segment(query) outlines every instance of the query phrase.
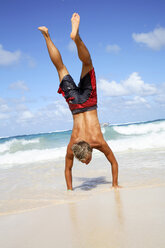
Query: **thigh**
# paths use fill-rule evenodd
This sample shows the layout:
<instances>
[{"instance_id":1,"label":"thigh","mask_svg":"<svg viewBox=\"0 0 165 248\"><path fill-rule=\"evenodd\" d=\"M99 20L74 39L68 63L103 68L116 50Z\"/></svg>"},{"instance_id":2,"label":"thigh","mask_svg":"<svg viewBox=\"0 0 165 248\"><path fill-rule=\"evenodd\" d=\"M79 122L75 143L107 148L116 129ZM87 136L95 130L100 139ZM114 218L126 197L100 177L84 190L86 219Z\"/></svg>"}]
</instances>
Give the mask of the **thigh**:
<instances>
[{"instance_id":1,"label":"thigh","mask_svg":"<svg viewBox=\"0 0 165 248\"><path fill-rule=\"evenodd\" d=\"M89 64L84 64L83 62L82 66L81 77L80 76L81 80L89 71L93 69L93 65L92 62Z\"/></svg>"},{"instance_id":2,"label":"thigh","mask_svg":"<svg viewBox=\"0 0 165 248\"><path fill-rule=\"evenodd\" d=\"M61 82L64 77L65 76L69 74L69 73L65 65L63 65L59 70L58 68L59 81Z\"/></svg>"}]
</instances>

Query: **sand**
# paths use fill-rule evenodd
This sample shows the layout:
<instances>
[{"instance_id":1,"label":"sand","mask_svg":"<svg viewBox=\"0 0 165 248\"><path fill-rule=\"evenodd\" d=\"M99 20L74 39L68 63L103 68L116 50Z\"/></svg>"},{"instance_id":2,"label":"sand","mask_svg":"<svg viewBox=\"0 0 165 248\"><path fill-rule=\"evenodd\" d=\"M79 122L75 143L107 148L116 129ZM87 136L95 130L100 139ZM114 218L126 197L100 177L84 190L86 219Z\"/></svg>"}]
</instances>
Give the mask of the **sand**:
<instances>
[{"instance_id":1,"label":"sand","mask_svg":"<svg viewBox=\"0 0 165 248\"><path fill-rule=\"evenodd\" d=\"M90 247L101 248L165 248L165 237L164 233L165 227L165 186L158 187L124 188L117 190L108 189L106 192L99 192L86 199L37 209L22 213L12 214L0 216L0 247L3 248L79 248L92 248ZM67 192L71 196L75 192Z\"/></svg>"}]
</instances>

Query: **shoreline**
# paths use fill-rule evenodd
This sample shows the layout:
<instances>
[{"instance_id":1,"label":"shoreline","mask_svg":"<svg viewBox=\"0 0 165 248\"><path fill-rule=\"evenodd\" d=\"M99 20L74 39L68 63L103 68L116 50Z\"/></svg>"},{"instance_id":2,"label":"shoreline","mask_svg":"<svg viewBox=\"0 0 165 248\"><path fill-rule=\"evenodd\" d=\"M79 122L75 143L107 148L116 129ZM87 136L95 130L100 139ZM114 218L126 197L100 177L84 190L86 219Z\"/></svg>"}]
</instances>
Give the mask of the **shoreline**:
<instances>
[{"instance_id":1,"label":"shoreline","mask_svg":"<svg viewBox=\"0 0 165 248\"><path fill-rule=\"evenodd\" d=\"M49 203L47 204L21 210L15 210L4 213L0 213L0 218L4 216L6 216L17 215L31 212L51 207L55 207L60 205L64 205L68 204L77 203L84 201L90 200L93 197L99 196L102 194L109 192L120 191L124 191L128 192L136 190L147 189L161 188L165 188L165 183L161 183L159 184L151 185L147 185L129 186L116 189L110 187L106 189L95 192L93 195L87 195L81 198L77 198L76 200L77 195L81 192L76 191L70 192L65 191L64 194L68 196L68 198L73 196L76 198L73 198L68 201L62 200L59 202L54 202L53 200L51 201L55 203Z\"/></svg>"},{"instance_id":2,"label":"shoreline","mask_svg":"<svg viewBox=\"0 0 165 248\"><path fill-rule=\"evenodd\" d=\"M164 248L165 244L164 230L165 226L165 214L164 210L165 206L165 200L162 196L165 192L165 186L160 187L135 189L124 190L126 189L111 190L95 195L83 200L54 206L50 206L22 213L0 216L0 246L4 248L34 248L38 247L43 248L47 247L52 248L56 247L75 248L79 247L84 248L89 248L93 247L100 248L102 247L107 248L115 247L113 248L137 248L142 247L153 248L157 247Z\"/></svg>"},{"instance_id":3,"label":"shoreline","mask_svg":"<svg viewBox=\"0 0 165 248\"><path fill-rule=\"evenodd\" d=\"M71 201L73 202L87 199L91 197L111 190L111 168L109 163L105 157L96 155L89 166L86 167L76 160L73 169L73 188L74 190L70 196L66 190L66 184L63 171L64 169L64 161L60 159L57 164L51 163L34 164L23 167L18 167L10 169L7 171L3 170L1 185L0 194L1 197L0 202L0 216L11 214L18 213L54 205L61 205ZM165 160L164 152L148 152L121 153L116 155L119 165L119 185L124 187L121 190L125 191L133 189L148 188L152 188L161 186L163 187L165 183L164 158Z\"/></svg>"}]
</instances>

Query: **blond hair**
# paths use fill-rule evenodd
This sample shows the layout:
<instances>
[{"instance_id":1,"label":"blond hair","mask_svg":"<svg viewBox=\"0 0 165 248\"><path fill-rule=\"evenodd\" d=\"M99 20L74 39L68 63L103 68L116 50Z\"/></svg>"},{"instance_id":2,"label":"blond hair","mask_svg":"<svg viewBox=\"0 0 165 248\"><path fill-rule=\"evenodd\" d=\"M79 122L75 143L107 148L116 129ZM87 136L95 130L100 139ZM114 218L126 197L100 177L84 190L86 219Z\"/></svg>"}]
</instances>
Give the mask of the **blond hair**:
<instances>
[{"instance_id":1,"label":"blond hair","mask_svg":"<svg viewBox=\"0 0 165 248\"><path fill-rule=\"evenodd\" d=\"M81 161L86 159L89 156L87 155L91 155L92 151L92 149L90 145L88 145L90 144L84 141L78 141L80 142L76 143L72 146L72 150L74 155L77 159Z\"/></svg>"}]
</instances>

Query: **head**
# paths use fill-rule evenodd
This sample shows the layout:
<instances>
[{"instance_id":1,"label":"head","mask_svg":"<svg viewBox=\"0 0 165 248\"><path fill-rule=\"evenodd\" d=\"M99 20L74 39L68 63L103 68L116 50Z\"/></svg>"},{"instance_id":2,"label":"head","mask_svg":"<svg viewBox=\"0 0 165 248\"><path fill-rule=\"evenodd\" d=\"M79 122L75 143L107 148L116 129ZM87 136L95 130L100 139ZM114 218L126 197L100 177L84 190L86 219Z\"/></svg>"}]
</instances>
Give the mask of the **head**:
<instances>
[{"instance_id":1,"label":"head","mask_svg":"<svg viewBox=\"0 0 165 248\"><path fill-rule=\"evenodd\" d=\"M76 143L72 146L72 150L74 155L77 159L83 163L89 164L88 163L91 161L92 157L92 149L90 145L88 145L90 144L84 141L79 141L81 142Z\"/></svg>"}]
</instances>

